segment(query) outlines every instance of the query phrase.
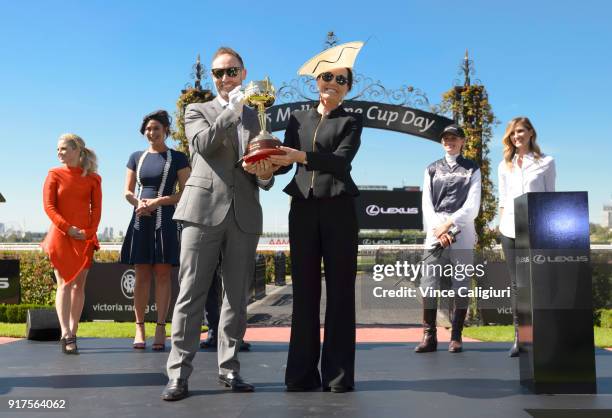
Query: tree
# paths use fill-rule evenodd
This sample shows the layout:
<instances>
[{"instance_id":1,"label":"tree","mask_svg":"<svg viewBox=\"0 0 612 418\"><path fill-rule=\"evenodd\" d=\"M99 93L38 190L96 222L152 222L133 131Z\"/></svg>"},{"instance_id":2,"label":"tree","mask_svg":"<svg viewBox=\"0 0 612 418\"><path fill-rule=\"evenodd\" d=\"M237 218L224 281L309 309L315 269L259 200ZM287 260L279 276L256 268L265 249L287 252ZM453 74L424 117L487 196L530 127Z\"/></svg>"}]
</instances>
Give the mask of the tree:
<instances>
[{"instance_id":1,"label":"tree","mask_svg":"<svg viewBox=\"0 0 612 418\"><path fill-rule=\"evenodd\" d=\"M202 90L194 88L181 91L182 93L177 101L177 110L175 114L176 122L176 128L172 133L172 138L178 142L178 150L184 153L188 156L190 156L187 138L185 133L184 116L187 105L194 103L203 103L214 99L215 97L210 90Z\"/></svg>"},{"instance_id":2,"label":"tree","mask_svg":"<svg viewBox=\"0 0 612 418\"><path fill-rule=\"evenodd\" d=\"M192 76L195 80L194 87L189 86L189 87L182 91L177 101L177 111L175 112L176 124L176 129L172 133L172 138L179 143L177 149L190 156L187 138L186 139L184 120L185 112L187 105L194 103L203 103L214 99L215 97L210 89L202 89L201 84L202 76L204 73L204 68L201 64L199 54L193 67L194 71Z\"/></svg>"},{"instance_id":3,"label":"tree","mask_svg":"<svg viewBox=\"0 0 612 418\"><path fill-rule=\"evenodd\" d=\"M463 67L465 78L463 86L456 86L444 93L438 110L443 113L452 113L454 120L464 129L467 139L462 153L465 157L476 162L480 167L482 179L482 186L481 205L479 214L475 221L475 225L479 240L477 246L479 250L490 248L494 245L497 234L489 225L496 215L497 202L491 177L491 164L488 156L489 152L489 144L492 138L492 127L498 123L492 110L485 86L477 82L472 84L469 77L473 72L472 63L466 51Z\"/></svg>"}]
</instances>

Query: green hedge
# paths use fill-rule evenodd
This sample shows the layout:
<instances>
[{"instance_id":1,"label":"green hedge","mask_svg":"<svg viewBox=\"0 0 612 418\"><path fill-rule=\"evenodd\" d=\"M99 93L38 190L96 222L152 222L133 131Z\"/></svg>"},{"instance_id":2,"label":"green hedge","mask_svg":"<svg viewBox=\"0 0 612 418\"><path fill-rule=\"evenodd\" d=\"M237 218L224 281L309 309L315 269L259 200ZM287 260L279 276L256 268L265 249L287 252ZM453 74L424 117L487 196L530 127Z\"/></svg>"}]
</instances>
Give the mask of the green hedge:
<instances>
[{"instance_id":1,"label":"green hedge","mask_svg":"<svg viewBox=\"0 0 612 418\"><path fill-rule=\"evenodd\" d=\"M274 283L275 279L275 262L274 257L277 251L262 251L258 254L263 254L265 258L266 263L265 274L266 279L266 283L271 284L269 283ZM285 259L286 275L291 275L291 263L289 253L285 251Z\"/></svg>"},{"instance_id":2,"label":"green hedge","mask_svg":"<svg viewBox=\"0 0 612 418\"><path fill-rule=\"evenodd\" d=\"M21 303L26 304L53 305L55 298L55 284L53 278L54 273L52 266L43 252L39 251L18 251L10 252L0 252L0 258L16 258L20 260L20 271Z\"/></svg>"},{"instance_id":3,"label":"green hedge","mask_svg":"<svg viewBox=\"0 0 612 418\"><path fill-rule=\"evenodd\" d=\"M53 305L55 298L55 284L53 278L53 268L42 251L5 251L0 253L0 258L20 258L21 303L26 304ZM593 303L596 324L600 321L600 310L612 307L612 266L609 262L610 255L609 251L592 251ZM365 258L375 259L375 263L392 263L401 258L401 252L393 251L379 251L374 255ZM274 280L274 251L260 252L266 257L266 282L271 284ZM116 251L100 251L95 253L95 262L117 262L120 254ZM291 268L291 257L286 252L286 274L290 276ZM361 256L360 264L364 262L363 256Z\"/></svg>"},{"instance_id":4,"label":"green hedge","mask_svg":"<svg viewBox=\"0 0 612 418\"><path fill-rule=\"evenodd\" d=\"M28 309L55 309L52 305L30 304L21 304L17 305L13 304L0 304L0 322L9 323L25 323L27 318L27 313Z\"/></svg>"},{"instance_id":5,"label":"green hedge","mask_svg":"<svg viewBox=\"0 0 612 418\"><path fill-rule=\"evenodd\" d=\"M53 305L55 300L55 286L53 268L45 254L40 251L0 251L0 258L20 259L21 304ZM274 251L262 252L266 259L266 283L274 283ZM118 262L119 258L119 252L115 251L97 251L94 256L96 262ZM286 252L286 271L288 275L290 274L291 264L289 255Z\"/></svg>"},{"instance_id":6,"label":"green hedge","mask_svg":"<svg viewBox=\"0 0 612 418\"><path fill-rule=\"evenodd\" d=\"M612 309L603 309L599 311L598 310L599 318L599 324L597 324L603 328L612 328Z\"/></svg>"}]
</instances>

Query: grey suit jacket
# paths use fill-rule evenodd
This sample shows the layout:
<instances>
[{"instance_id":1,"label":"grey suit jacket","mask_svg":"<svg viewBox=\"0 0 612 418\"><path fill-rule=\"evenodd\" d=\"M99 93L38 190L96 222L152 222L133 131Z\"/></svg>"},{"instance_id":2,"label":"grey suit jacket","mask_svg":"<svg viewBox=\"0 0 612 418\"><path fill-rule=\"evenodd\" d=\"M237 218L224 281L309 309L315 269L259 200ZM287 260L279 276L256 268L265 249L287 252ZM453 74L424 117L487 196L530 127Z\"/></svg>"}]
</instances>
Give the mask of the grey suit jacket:
<instances>
[{"instance_id":1,"label":"grey suit jacket","mask_svg":"<svg viewBox=\"0 0 612 418\"><path fill-rule=\"evenodd\" d=\"M234 167L239 155L238 115L229 109L223 109L217 99L208 102L188 105L185 114L185 130L190 149L192 168L191 175L187 181L174 215L175 220L192 222L206 226L216 226L223 221L233 201L236 221L241 230L248 233L262 234L262 211L259 201L259 187L269 189L273 184L273 180L265 186L260 186L255 176L244 171L242 167ZM248 107L244 107L242 117L243 141L248 142L260 132L256 112ZM241 149L246 149L246 142Z\"/></svg>"}]
</instances>

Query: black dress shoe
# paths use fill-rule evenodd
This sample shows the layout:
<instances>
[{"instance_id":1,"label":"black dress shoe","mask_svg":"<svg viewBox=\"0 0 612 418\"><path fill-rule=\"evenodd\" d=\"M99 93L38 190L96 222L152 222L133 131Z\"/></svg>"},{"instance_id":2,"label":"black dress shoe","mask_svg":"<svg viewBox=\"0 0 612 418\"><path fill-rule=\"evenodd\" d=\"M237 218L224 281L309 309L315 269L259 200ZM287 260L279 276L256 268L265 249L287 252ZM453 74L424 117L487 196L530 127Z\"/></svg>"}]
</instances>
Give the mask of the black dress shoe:
<instances>
[{"instance_id":1,"label":"black dress shoe","mask_svg":"<svg viewBox=\"0 0 612 418\"><path fill-rule=\"evenodd\" d=\"M251 344L243 340L242 339L240 346L239 351L244 352L250 351L251 347Z\"/></svg>"},{"instance_id":2,"label":"black dress shoe","mask_svg":"<svg viewBox=\"0 0 612 418\"><path fill-rule=\"evenodd\" d=\"M162 393L161 398L166 401L175 401L180 400L188 396L188 388L187 379L170 379Z\"/></svg>"},{"instance_id":3,"label":"black dress shoe","mask_svg":"<svg viewBox=\"0 0 612 418\"><path fill-rule=\"evenodd\" d=\"M219 383L225 387L229 387L235 392L254 392L254 386L249 383L244 381L239 374L234 372L231 372L225 375L219 375Z\"/></svg>"},{"instance_id":4,"label":"black dress shoe","mask_svg":"<svg viewBox=\"0 0 612 418\"><path fill-rule=\"evenodd\" d=\"M213 330L209 330L206 339L200 342L200 348L205 349L212 348L216 349L217 347L217 339L216 334Z\"/></svg>"}]
</instances>

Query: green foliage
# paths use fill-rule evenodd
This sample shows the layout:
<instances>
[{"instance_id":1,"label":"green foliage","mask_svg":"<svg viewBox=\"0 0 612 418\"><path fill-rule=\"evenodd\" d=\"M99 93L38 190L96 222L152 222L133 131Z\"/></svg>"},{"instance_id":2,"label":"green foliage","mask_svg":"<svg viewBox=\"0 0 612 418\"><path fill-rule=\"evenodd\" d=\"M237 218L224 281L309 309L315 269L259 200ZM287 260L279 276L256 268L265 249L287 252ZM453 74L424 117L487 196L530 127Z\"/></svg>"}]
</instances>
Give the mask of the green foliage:
<instances>
[{"instance_id":1,"label":"green foliage","mask_svg":"<svg viewBox=\"0 0 612 418\"><path fill-rule=\"evenodd\" d=\"M133 338L135 334L135 326L133 322L80 322L79 327L79 337L90 338ZM25 324L21 323L17 324L0 322L0 336L7 337L25 337ZM152 337L155 333L156 324L147 322L145 325L145 334ZM171 330L171 325L169 322L166 326L166 334L170 336Z\"/></svg>"},{"instance_id":2,"label":"green foliage","mask_svg":"<svg viewBox=\"0 0 612 418\"><path fill-rule=\"evenodd\" d=\"M269 256L265 256L266 263L265 274L266 282L267 284L274 283L275 279L275 269L274 256L272 255L267 255Z\"/></svg>"},{"instance_id":3,"label":"green foliage","mask_svg":"<svg viewBox=\"0 0 612 418\"><path fill-rule=\"evenodd\" d=\"M11 323L21 323L26 322L27 318L27 311L30 309L50 309L55 310L54 306L49 305L33 304L21 304L17 305L13 304L0 304L0 322Z\"/></svg>"},{"instance_id":4,"label":"green foliage","mask_svg":"<svg viewBox=\"0 0 612 418\"><path fill-rule=\"evenodd\" d=\"M188 156L190 155L189 150L188 143L185 132L184 115L187 105L194 103L203 103L215 99L213 93L209 90L200 90L191 88L191 89L184 90L177 101L177 111L175 112L176 126L176 130L172 132L172 138L178 142L177 149Z\"/></svg>"},{"instance_id":5,"label":"green foliage","mask_svg":"<svg viewBox=\"0 0 612 418\"><path fill-rule=\"evenodd\" d=\"M481 205L479 214L475 221L475 226L479 239L477 249L491 248L495 243L496 232L488 226L496 215L497 203L491 178L491 165L489 157L489 144L492 138L492 128L497 122L489 101L487 91L483 85L475 84L462 87L455 87L443 94L443 100L438 110L442 113L451 113L457 116L459 123L465 131L467 138L463 152L465 157L474 161L478 164L481 170L482 184Z\"/></svg>"},{"instance_id":6,"label":"green foliage","mask_svg":"<svg viewBox=\"0 0 612 418\"><path fill-rule=\"evenodd\" d=\"M275 251L261 251L257 254L263 254L265 258L265 263L266 267L265 271L266 283L270 284L275 282L275 261L274 257L276 253ZM286 275L289 275L291 266L290 261L290 257L288 252L285 252L285 259Z\"/></svg>"},{"instance_id":7,"label":"green foliage","mask_svg":"<svg viewBox=\"0 0 612 418\"><path fill-rule=\"evenodd\" d=\"M590 240L592 244L608 244L612 243L612 229L603 227L603 226L592 223L590 223Z\"/></svg>"},{"instance_id":8,"label":"green foliage","mask_svg":"<svg viewBox=\"0 0 612 418\"><path fill-rule=\"evenodd\" d=\"M514 329L512 325L507 326L484 326L468 327L464 329L463 334L466 337L473 338L481 341L504 342L512 342ZM612 328L606 328L602 327L594 327L595 346L601 348L612 347Z\"/></svg>"},{"instance_id":9,"label":"green foliage","mask_svg":"<svg viewBox=\"0 0 612 418\"><path fill-rule=\"evenodd\" d=\"M120 257L120 253L117 251L110 251L107 250L103 251L98 251L94 253L94 258L95 262L105 263L109 263L118 262Z\"/></svg>"},{"instance_id":10,"label":"green foliage","mask_svg":"<svg viewBox=\"0 0 612 418\"><path fill-rule=\"evenodd\" d=\"M1 252L0 257L9 258L16 258L20 260L20 274L21 296L21 302L25 304L30 304L53 305L55 298L55 284L53 278L54 273L53 268L45 254L40 251L15 251L13 252Z\"/></svg>"},{"instance_id":11,"label":"green foliage","mask_svg":"<svg viewBox=\"0 0 612 418\"><path fill-rule=\"evenodd\" d=\"M37 251L5 251L0 253L0 258L15 258L20 260L20 272L21 300L22 304L53 305L55 300L55 283L53 279L53 268L49 261L43 252ZM274 265L274 251L262 252L266 259L266 283L273 283L275 270ZM115 251L99 251L94 254L95 262L118 262L119 258L119 252ZM291 263L289 254L285 252L286 256L286 272L290 275Z\"/></svg>"},{"instance_id":12,"label":"green foliage","mask_svg":"<svg viewBox=\"0 0 612 418\"><path fill-rule=\"evenodd\" d=\"M41 242L44 238L47 232L32 232L28 231L23 234L19 233L14 233L6 234L0 237L0 242L15 243L36 243Z\"/></svg>"},{"instance_id":13,"label":"green foliage","mask_svg":"<svg viewBox=\"0 0 612 418\"><path fill-rule=\"evenodd\" d=\"M595 321L598 322L599 318L597 314L599 314L600 310L610 307L611 303L612 287L612 266L607 263L597 263L598 255L594 254L592 257L592 284L593 306L594 312L596 312Z\"/></svg>"},{"instance_id":14,"label":"green foliage","mask_svg":"<svg viewBox=\"0 0 612 418\"><path fill-rule=\"evenodd\" d=\"M599 311L599 316L600 326L603 328L612 328L612 309L603 309Z\"/></svg>"}]
</instances>

